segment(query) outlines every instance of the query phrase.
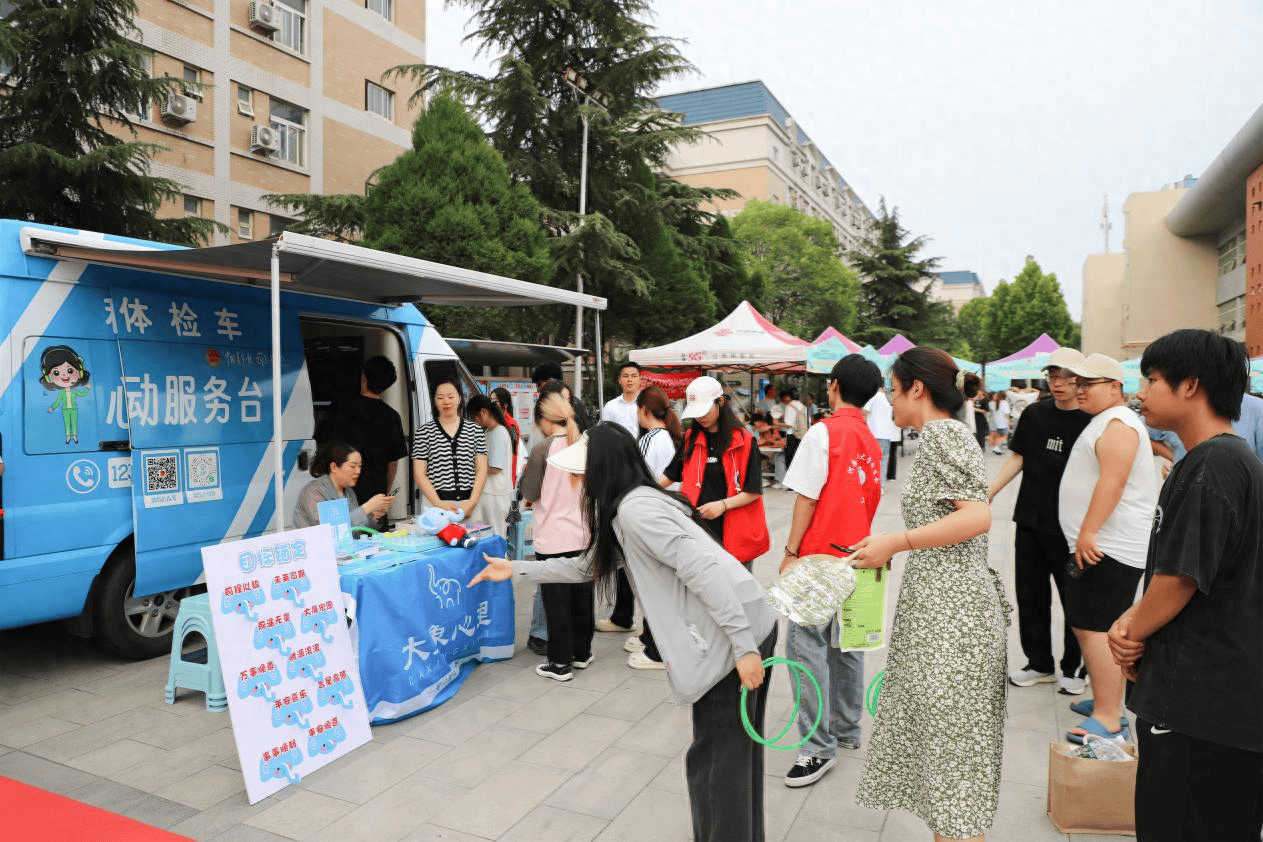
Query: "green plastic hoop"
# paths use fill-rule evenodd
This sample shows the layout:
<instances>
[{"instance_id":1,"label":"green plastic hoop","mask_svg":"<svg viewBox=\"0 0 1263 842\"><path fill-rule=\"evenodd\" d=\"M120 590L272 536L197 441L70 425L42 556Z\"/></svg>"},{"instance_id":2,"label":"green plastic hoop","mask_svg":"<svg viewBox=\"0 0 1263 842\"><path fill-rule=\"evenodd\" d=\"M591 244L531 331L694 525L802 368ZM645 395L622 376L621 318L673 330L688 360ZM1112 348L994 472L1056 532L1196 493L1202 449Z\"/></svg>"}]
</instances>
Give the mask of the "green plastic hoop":
<instances>
[{"instance_id":1,"label":"green plastic hoop","mask_svg":"<svg viewBox=\"0 0 1263 842\"><path fill-rule=\"evenodd\" d=\"M754 727L750 720L747 705L748 690L744 686L741 691L739 706L742 723L746 732L754 742L778 750L786 751L796 749L805 744L818 728L822 718L824 705L823 697L819 684L810 671L797 662L779 657L771 657L762 662L767 669L776 664L783 664L789 667L795 682L794 706L785 725L778 734L770 739L765 739ZM777 742L787 734L794 723L800 706L802 688L800 674L806 675L815 689L817 697L817 716L811 728L799 741L788 746Z\"/></svg>"},{"instance_id":2,"label":"green plastic hoop","mask_svg":"<svg viewBox=\"0 0 1263 842\"><path fill-rule=\"evenodd\" d=\"M879 696L884 684L884 670L877 673L866 689L865 704L866 708L872 717L876 719L878 700Z\"/></svg>"}]
</instances>

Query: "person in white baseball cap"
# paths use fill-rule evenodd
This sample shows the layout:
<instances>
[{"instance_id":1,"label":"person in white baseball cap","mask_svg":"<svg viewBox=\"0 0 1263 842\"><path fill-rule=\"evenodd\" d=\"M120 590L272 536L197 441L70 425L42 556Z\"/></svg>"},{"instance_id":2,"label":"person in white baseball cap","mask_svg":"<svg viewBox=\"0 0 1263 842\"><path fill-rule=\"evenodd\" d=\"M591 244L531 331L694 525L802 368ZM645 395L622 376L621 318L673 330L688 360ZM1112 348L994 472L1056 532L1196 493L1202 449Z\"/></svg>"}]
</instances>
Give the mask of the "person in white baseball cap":
<instances>
[{"instance_id":1,"label":"person in white baseball cap","mask_svg":"<svg viewBox=\"0 0 1263 842\"><path fill-rule=\"evenodd\" d=\"M698 418L708 413L716 402L725 394L721 383L713 377L703 376L695 379L689 383L686 389L686 403L680 417L684 419Z\"/></svg>"},{"instance_id":2,"label":"person in white baseball cap","mask_svg":"<svg viewBox=\"0 0 1263 842\"><path fill-rule=\"evenodd\" d=\"M1057 513L1060 484L1071 449L1092 417L1079 409L1075 388L1076 376L1065 367L1083 362L1083 356L1077 349L1062 347L1052 352L1043 370L1052 396L1027 406L1009 444L1009 455L988 488L989 502L1020 473L1021 479L1013 509L1015 586L1020 642L1027 664L1009 675L1010 683L1021 688L1056 681L1059 694L1079 696L1087 689L1078 640L1068 623L1064 624L1061 662L1054 661L1051 611L1052 581L1065 614L1069 591L1066 546ZM1082 715L1092 707L1090 699L1073 708Z\"/></svg>"},{"instance_id":3,"label":"person in white baseball cap","mask_svg":"<svg viewBox=\"0 0 1263 842\"><path fill-rule=\"evenodd\" d=\"M679 482L681 492L698 511L703 525L730 553L747 566L770 548L770 540L762 497L762 457L753 436L736 417L720 382L708 375L691 380L686 390L686 404L680 417L695 419L675 457L664 470L664 487L671 482Z\"/></svg>"}]
</instances>

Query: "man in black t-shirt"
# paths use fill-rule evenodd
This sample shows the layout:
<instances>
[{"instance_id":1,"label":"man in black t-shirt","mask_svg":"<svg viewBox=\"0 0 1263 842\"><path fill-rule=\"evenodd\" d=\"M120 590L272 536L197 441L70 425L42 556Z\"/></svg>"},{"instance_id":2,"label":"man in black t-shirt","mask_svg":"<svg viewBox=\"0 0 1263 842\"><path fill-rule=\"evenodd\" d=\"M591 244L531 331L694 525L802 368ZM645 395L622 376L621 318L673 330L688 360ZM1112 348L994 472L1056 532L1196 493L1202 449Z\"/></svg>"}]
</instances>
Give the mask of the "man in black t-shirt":
<instances>
[{"instance_id":1,"label":"man in black t-shirt","mask_svg":"<svg viewBox=\"0 0 1263 842\"><path fill-rule=\"evenodd\" d=\"M363 465L361 474L354 488L357 499L364 501L377 494L389 494L393 489L398 460L409 454L399 414L381 399L381 394L397 381L397 373L393 364L384 356L375 356L365 362L362 370L360 394L339 400L332 409L328 423L323 425L317 436L318 442L341 441L354 447L361 453ZM370 526L385 527L388 515Z\"/></svg>"},{"instance_id":2,"label":"man in black t-shirt","mask_svg":"<svg viewBox=\"0 0 1263 842\"><path fill-rule=\"evenodd\" d=\"M1014 566L1020 638L1027 665L1009 675L1010 683L1023 687L1057 680L1060 694L1079 695L1085 691L1080 645L1068 624L1064 629L1060 676L1056 674L1052 647L1050 578L1055 583L1064 613L1066 602L1067 551L1058 516L1059 487L1072 446L1092 417L1079 409L1073 385L1074 375L1065 367L1082 361L1082 356L1076 349L1060 348L1051 354L1045 371L1053 397L1027 406L1009 444L1010 454L988 489L990 500L1020 472L1022 477L1014 510L1015 534Z\"/></svg>"},{"instance_id":3,"label":"man in black t-shirt","mask_svg":"<svg viewBox=\"0 0 1263 842\"><path fill-rule=\"evenodd\" d=\"M1172 469L1161 491L1149 544L1143 598L1116 621L1108 634L1111 653L1130 681L1127 706L1136 713L1139 756L1136 786L1136 829L1139 842L1174 840L1258 840L1263 829L1263 600L1263 467L1244 440L1232 432L1247 382L1247 358L1241 344L1206 330L1179 330L1151 343L1142 357L1141 411L1150 426L1175 431L1189 452Z\"/></svg>"}]
</instances>

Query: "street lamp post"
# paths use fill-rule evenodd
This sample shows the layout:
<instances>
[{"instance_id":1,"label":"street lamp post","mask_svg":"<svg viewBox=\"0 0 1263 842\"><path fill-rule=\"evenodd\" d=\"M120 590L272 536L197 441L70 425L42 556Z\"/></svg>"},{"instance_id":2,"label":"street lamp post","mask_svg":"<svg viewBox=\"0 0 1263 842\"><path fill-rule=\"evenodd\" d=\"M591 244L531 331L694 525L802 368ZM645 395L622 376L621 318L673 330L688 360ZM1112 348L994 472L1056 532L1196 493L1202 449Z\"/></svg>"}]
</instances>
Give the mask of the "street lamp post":
<instances>
[{"instance_id":1,"label":"street lamp post","mask_svg":"<svg viewBox=\"0 0 1263 842\"><path fill-rule=\"evenodd\" d=\"M603 96L598 92L589 90L589 81L572 67L567 67L563 80L575 91L576 100L585 105L592 101L604 109ZM583 129L582 140L579 204L579 224L581 228L586 214L586 190L589 130L589 118L587 113L581 109L580 113ZM582 356L575 357L575 383L574 396L578 399L582 400ZM580 303L576 306L575 321L575 332L576 347L581 347L583 323L583 308ZM584 288L581 270L576 272L577 290L582 295ZM594 351L599 355L602 350L598 347Z\"/></svg>"}]
</instances>

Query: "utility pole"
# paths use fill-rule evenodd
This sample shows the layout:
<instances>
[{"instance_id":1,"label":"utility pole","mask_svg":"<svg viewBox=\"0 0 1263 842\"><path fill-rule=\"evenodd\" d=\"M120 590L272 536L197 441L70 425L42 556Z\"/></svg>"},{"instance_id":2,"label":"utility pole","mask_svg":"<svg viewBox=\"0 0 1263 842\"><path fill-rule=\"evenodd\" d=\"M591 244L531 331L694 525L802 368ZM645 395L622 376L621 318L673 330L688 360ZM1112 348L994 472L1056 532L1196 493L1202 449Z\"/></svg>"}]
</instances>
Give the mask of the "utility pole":
<instances>
[{"instance_id":1,"label":"utility pole","mask_svg":"<svg viewBox=\"0 0 1263 842\"><path fill-rule=\"evenodd\" d=\"M604 97L598 92L589 89L589 81L572 67L567 67L563 80L575 91L576 101L583 105L593 102L604 110ZM586 190L589 130L589 117L586 111L581 108L580 117L583 125L580 183L579 208L580 227L582 227L586 213ZM582 357L578 355L575 359L575 379L574 398L582 400ZM582 305L576 305L575 322L575 347L582 347L583 309ZM583 294L583 278L580 270L576 274L577 292ZM602 348L596 347L595 353L600 354Z\"/></svg>"}]
</instances>

